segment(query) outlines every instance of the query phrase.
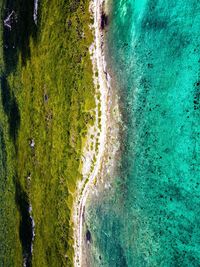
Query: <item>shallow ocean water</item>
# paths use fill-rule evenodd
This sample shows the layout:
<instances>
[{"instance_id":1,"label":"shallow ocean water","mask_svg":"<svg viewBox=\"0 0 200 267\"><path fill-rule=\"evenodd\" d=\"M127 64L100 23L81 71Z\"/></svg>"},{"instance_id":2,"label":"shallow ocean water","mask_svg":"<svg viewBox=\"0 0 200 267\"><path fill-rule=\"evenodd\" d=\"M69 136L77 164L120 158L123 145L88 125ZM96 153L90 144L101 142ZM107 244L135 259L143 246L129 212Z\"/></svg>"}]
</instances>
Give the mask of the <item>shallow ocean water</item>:
<instances>
[{"instance_id":1,"label":"shallow ocean water","mask_svg":"<svg viewBox=\"0 0 200 267\"><path fill-rule=\"evenodd\" d=\"M200 103L200 3L196 0L187 1L179 0L156 1L152 0L122 0L112 2L112 12L107 36L109 60L119 86L120 94L123 100L122 112L126 126L126 137L123 141L124 149L122 156L120 171L117 177L113 177L115 182L110 191L106 189L97 196L91 197L86 210L86 224L91 233L91 241L88 247L90 256L91 266L127 267L160 266L166 267L177 266L185 267L200 266Z\"/></svg>"}]
</instances>

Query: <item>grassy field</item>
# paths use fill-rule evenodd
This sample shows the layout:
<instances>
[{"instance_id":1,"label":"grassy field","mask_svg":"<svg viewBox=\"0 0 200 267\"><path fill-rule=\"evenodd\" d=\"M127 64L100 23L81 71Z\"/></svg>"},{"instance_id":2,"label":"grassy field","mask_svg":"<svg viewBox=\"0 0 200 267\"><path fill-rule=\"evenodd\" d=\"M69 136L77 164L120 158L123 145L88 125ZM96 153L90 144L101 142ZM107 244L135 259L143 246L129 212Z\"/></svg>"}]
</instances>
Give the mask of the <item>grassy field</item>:
<instances>
[{"instance_id":1,"label":"grassy field","mask_svg":"<svg viewBox=\"0 0 200 267\"><path fill-rule=\"evenodd\" d=\"M92 34L89 28L91 21L89 10L89 1L79 0L53 0L49 1L45 0L40 1L38 23L36 27L33 20L33 1L5 1L4 19L13 10L15 11L12 24L12 30L6 29L2 32L4 48L2 52L4 61L1 78L2 86L0 118L6 133L5 147L10 151L8 166L12 171L10 175L12 188L11 192L15 192L15 199L18 209L18 213L13 203L9 204L16 214L15 219L16 227L10 228L16 230L16 248L12 249L16 254L15 265L3 265L7 266L21 266L22 254L21 250L25 251L26 242L22 227L26 218L25 207L31 203L33 209L32 213L35 223L35 234L32 266L72 266L73 252L72 225L70 217L77 179L81 179L81 157L84 140L88 125L93 123L95 103L94 97L95 91L92 78L92 68L88 48L92 41ZM21 240L22 250L20 244L17 240ZM29 145L34 143L34 148Z\"/></svg>"}]
</instances>

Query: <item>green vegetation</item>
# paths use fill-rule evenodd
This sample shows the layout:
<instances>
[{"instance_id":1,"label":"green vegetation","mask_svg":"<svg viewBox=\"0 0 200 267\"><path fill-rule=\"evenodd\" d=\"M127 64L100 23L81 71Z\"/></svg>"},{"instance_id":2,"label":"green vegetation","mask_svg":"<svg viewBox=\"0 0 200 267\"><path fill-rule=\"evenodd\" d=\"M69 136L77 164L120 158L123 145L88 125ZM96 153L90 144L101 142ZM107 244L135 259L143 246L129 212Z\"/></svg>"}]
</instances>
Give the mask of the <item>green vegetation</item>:
<instances>
[{"instance_id":1,"label":"green vegetation","mask_svg":"<svg viewBox=\"0 0 200 267\"><path fill-rule=\"evenodd\" d=\"M88 48L92 41L92 34L88 26L91 21L89 10L89 1L81 0L61 0L41 1L39 8L38 26L33 25L33 2L15 0L12 4L6 0L4 4L7 8L5 12L15 10L17 20L13 22L13 27L11 31L4 29L3 37L4 47L3 55L4 59L4 66L2 70L2 94L0 113L0 122L5 130L4 142L0 133L0 141L5 143L7 153L9 185L12 187L11 192L7 189L9 201L3 200L11 208L9 212L17 214L9 221L16 226L8 227L12 233L8 233L6 239L15 240L12 244L8 242L8 246L12 248L12 257L14 264L6 264L2 266L21 266L23 245L23 237L19 237L20 233L20 223L23 219L23 207L21 203L24 199L32 205L35 224L35 235L32 266L72 266L73 254L73 238L71 216L71 212L77 179L81 179L81 155L85 139L85 135L88 124L93 124L95 103L91 63ZM18 213L15 207L14 202L15 200L18 207ZM18 243L21 239L22 248ZM3 13L3 19L8 14ZM32 148L30 143L34 143Z\"/></svg>"},{"instance_id":2,"label":"green vegetation","mask_svg":"<svg viewBox=\"0 0 200 267\"><path fill-rule=\"evenodd\" d=\"M21 266L22 256L19 234L19 216L15 202L15 188L14 184L15 174L15 163L14 156L15 151L13 146L9 139L9 131L7 125L7 119L3 114L2 107L0 107L0 266Z\"/></svg>"},{"instance_id":3,"label":"green vegetation","mask_svg":"<svg viewBox=\"0 0 200 267\"><path fill-rule=\"evenodd\" d=\"M19 226L20 220L19 215L16 204L15 185L14 181L16 176L15 148L13 143L10 139L9 118L6 114L5 110L5 106L0 104L0 266L21 266L22 258L22 252L20 243L19 230ZM0 90L2 93L2 73L4 68L3 55L3 41L2 37L3 33L3 26L1 22L0 27ZM2 11L3 4L4 3L0 2L0 13L2 18ZM2 103L2 94L0 94L0 103ZM11 111L11 108L7 107L6 111Z\"/></svg>"}]
</instances>

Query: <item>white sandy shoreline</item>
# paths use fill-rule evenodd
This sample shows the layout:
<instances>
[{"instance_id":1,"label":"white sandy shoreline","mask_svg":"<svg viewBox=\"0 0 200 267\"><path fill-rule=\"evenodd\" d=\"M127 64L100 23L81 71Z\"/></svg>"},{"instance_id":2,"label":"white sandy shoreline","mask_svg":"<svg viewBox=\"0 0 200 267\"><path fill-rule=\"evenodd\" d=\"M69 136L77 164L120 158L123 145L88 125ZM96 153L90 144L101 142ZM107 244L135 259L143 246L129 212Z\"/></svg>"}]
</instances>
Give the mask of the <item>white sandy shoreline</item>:
<instances>
[{"instance_id":1,"label":"white sandy shoreline","mask_svg":"<svg viewBox=\"0 0 200 267\"><path fill-rule=\"evenodd\" d=\"M104 47L104 38L103 33L101 29L101 18L103 7L105 0L93 0L90 4L90 8L94 18L94 40L92 60L93 65L93 69L94 75L97 70L98 72L98 77L94 78L94 83L99 85L101 112L100 121L101 119L101 128L100 135L98 140L99 144L98 151L95 156L96 156L96 162L93 170L88 177L85 177L82 182L77 193L77 198L75 202L74 209L74 217L73 215L74 227L74 266L77 267L82 267L82 243L83 221L83 217L85 204L91 188L94 183L95 178L97 177L99 172L101 168L101 163L104 153L106 145L107 129L107 120L108 102L108 98L110 86L110 79L109 75L106 70L106 63L105 59L103 45Z\"/></svg>"}]
</instances>

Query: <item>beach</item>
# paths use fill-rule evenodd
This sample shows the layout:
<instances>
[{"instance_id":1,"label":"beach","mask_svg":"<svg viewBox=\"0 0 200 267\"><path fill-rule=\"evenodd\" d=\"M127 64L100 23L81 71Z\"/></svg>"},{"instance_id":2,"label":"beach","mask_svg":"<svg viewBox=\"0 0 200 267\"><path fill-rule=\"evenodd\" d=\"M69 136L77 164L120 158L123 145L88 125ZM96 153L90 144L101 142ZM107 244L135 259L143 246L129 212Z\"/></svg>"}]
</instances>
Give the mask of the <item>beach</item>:
<instances>
[{"instance_id":1,"label":"beach","mask_svg":"<svg viewBox=\"0 0 200 267\"><path fill-rule=\"evenodd\" d=\"M113 101L113 93L111 89L111 78L107 70L106 58L104 48L104 27L106 23L105 5L105 1L101 0L91 1L90 6L90 11L94 19L94 23L92 27L94 34L94 42L90 48L91 58L93 66L93 75L94 83L97 92L100 96L100 112L96 114L96 120L94 128L98 128L99 134L95 136L94 131L93 134L98 144L98 149L95 153L95 164L91 164L91 162L87 162L83 168L83 179L80 184L79 182L77 196L75 203L73 221L74 219L74 238L75 244L74 249L75 253L74 260L74 266L85 266L85 259L83 259L83 226L85 207L88 196L97 189L96 185L100 179L103 181L104 171L105 173L104 164L106 159L108 167L108 152L110 144L116 137L119 128L115 125L114 129L115 133L111 130L111 125L116 122L112 121L111 107L115 106L115 115L119 121L120 116L119 116L116 98ZM91 158L91 153L85 150L85 157ZM119 146L116 144L112 152L115 154ZM111 138L111 131L113 136L109 141L108 139L109 135ZM105 188L111 186L105 183ZM88 143L92 142L89 138ZM114 164L110 162L110 166ZM96 74L98 71L98 77ZM98 123L100 120L100 126Z\"/></svg>"},{"instance_id":2,"label":"beach","mask_svg":"<svg viewBox=\"0 0 200 267\"><path fill-rule=\"evenodd\" d=\"M0 262L3 266L48 267L72 266L79 267L106 267L121 266L125 267L152 266L200 266L199 220L200 190L200 119L200 2L196 0L189 1L177 0L161 1L139 0L120 1L106 0L54 0L48 1L4 0L0 5L2 22L0 26L0 157L1 161L0 168L1 177L0 186Z\"/></svg>"}]
</instances>

